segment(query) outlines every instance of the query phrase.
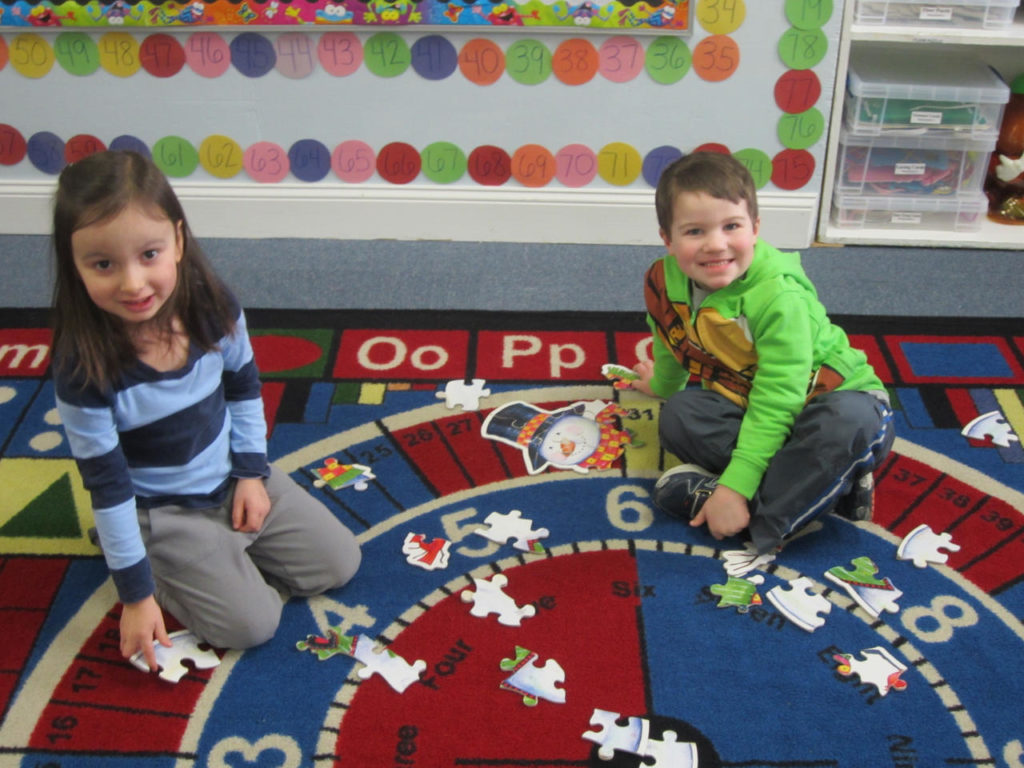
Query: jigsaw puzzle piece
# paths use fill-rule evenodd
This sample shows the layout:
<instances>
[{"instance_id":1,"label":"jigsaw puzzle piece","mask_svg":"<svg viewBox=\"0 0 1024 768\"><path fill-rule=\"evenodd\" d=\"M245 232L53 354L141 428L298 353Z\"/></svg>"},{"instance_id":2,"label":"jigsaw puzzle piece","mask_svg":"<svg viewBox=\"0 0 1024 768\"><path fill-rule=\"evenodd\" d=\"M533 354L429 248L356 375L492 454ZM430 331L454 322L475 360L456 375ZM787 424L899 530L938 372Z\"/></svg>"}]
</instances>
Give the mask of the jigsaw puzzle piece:
<instances>
[{"instance_id":1,"label":"jigsaw puzzle piece","mask_svg":"<svg viewBox=\"0 0 1024 768\"><path fill-rule=\"evenodd\" d=\"M314 487L320 488L327 486L334 490L340 490L346 487L353 487L358 491L367 490L369 481L376 478L368 466L357 464L347 464L339 463L336 458L331 457L324 460L324 465L315 469L312 473L315 478Z\"/></svg>"},{"instance_id":2,"label":"jigsaw puzzle piece","mask_svg":"<svg viewBox=\"0 0 1024 768\"><path fill-rule=\"evenodd\" d=\"M917 568L926 568L929 563L944 564L948 561L948 554L941 551L956 552L960 550L960 546L953 543L952 536L948 533L935 534L931 527L926 524L921 524L910 532L901 542L897 550L896 557L900 560L911 560Z\"/></svg>"},{"instance_id":3,"label":"jigsaw puzzle piece","mask_svg":"<svg viewBox=\"0 0 1024 768\"><path fill-rule=\"evenodd\" d=\"M764 582L764 577L758 574L748 578L737 578L729 576L726 583L713 585L709 588L712 593L719 596L718 608L735 607L739 613L746 613L750 607L762 604L762 600L755 588Z\"/></svg>"},{"instance_id":4,"label":"jigsaw puzzle piece","mask_svg":"<svg viewBox=\"0 0 1024 768\"><path fill-rule=\"evenodd\" d=\"M537 665L538 654L520 646L516 646L514 658L502 659L499 665L503 671L510 671L514 673L500 684L501 689L519 693L523 698L523 703L529 706L536 706L541 698L556 703L565 703L567 694L564 689L556 686L565 682L565 672L555 659L548 659L542 667Z\"/></svg>"},{"instance_id":5,"label":"jigsaw puzzle piece","mask_svg":"<svg viewBox=\"0 0 1024 768\"><path fill-rule=\"evenodd\" d=\"M759 555L755 546L751 542L746 542L744 550L732 550L723 552L724 567L728 576L740 578L746 576L750 571L762 568L776 559L776 555L772 553Z\"/></svg>"},{"instance_id":6,"label":"jigsaw puzzle piece","mask_svg":"<svg viewBox=\"0 0 1024 768\"><path fill-rule=\"evenodd\" d=\"M406 537L401 550L406 555L407 562L426 570L434 570L446 568L449 562L451 541L439 538L428 541L423 534L410 532Z\"/></svg>"},{"instance_id":7,"label":"jigsaw puzzle piece","mask_svg":"<svg viewBox=\"0 0 1024 768\"><path fill-rule=\"evenodd\" d=\"M888 578L875 578L879 568L869 557L863 556L851 561L855 568L851 570L837 566L830 569L825 573L825 577L842 588L856 602L871 615L877 618L883 610L894 614L899 608L895 601L903 595L902 591L896 588Z\"/></svg>"},{"instance_id":8,"label":"jigsaw puzzle piece","mask_svg":"<svg viewBox=\"0 0 1024 768\"><path fill-rule=\"evenodd\" d=\"M417 660L411 665L404 658L387 649L376 646L372 640L363 634L356 636L351 655L364 665L357 673L361 680L366 680L374 674L380 674L393 689L400 693L404 692L407 687L418 680L427 667L426 661Z\"/></svg>"},{"instance_id":9,"label":"jigsaw puzzle piece","mask_svg":"<svg viewBox=\"0 0 1024 768\"><path fill-rule=\"evenodd\" d=\"M523 513L519 510L512 510L505 514L493 512L486 517L484 522L487 527L477 528L475 532L496 543L503 544L510 539L515 538L513 546L521 551L539 553L544 551L543 545L539 544L539 539L548 537L550 533L548 529L542 528L534 530L532 520L520 517Z\"/></svg>"},{"instance_id":10,"label":"jigsaw puzzle piece","mask_svg":"<svg viewBox=\"0 0 1024 768\"><path fill-rule=\"evenodd\" d=\"M444 399L446 407L451 410L460 407L464 410L478 410L480 406L480 399L490 395L491 391L485 388L486 381L482 379L473 379L469 382L460 379L447 382L443 391L434 392L437 399Z\"/></svg>"},{"instance_id":11,"label":"jigsaw puzzle piece","mask_svg":"<svg viewBox=\"0 0 1024 768\"><path fill-rule=\"evenodd\" d=\"M678 742L676 732L668 730L663 732L661 740L649 739L645 756L655 758L653 763L644 762L643 765L650 766L654 768L698 768L698 753L696 744L692 742Z\"/></svg>"},{"instance_id":12,"label":"jigsaw puzzle piece","mask_svg":"<svg viewBox=\"0 0 1024 768\"><path fill-rule=\"evenodd\" d=\"M639 376L636 372L629 368L621 365L610 363L602 365L601 372L603 377L612 382L615 389L631 389L631 382L638 380Z\"/></svg>"},{"instance_id":13,"label":"jigsaw puzzle piece","mask_svg":"<svg viewBox=\"0 0 1024 768\"><path fill-rule=\"evenodd\" d=\"M980 415L967 424L960 433L967 438L982 441L990 439L994 445L1009 449L1011 442L1019 442L1019 437L1015 434L1003 413L997 410Z\"/></svg>"},{"instance_id":14,"label":"jigsaw puzzle piece","mask_svg":"<svg viewBox=\"0 0 1024 768\"><path fill-rule=\"evenodd\" d=\"M170 648L158 643L153 644L157 663L160 669L159 678L171 683L177 683L190 669L182 662L189 660L196 669L209 669L220 665L220 659L212 649L204 649L200 647L200 642L190 630L181 630L167 635L173 644ZM130 662L137 668L144 672L150 671L143 654L140 650L130 658Z\"/></svg>"},{"instance_id":15,"label":"jigsaw puzzle piece","mask_svg":"<svg viewBox=\"0 0 1024 768\"><path fill-rule=\"evenodd\" d=\"M800 577L789 581L789 590L778 585L767 592L767 596L772 605L790 621L807 632L812 632L825 624L823 616L830 613L832 604L821 595L813 593L811 581L806 577Z\"/></svg>"},{"instance_id":16,"label":"jigsaw puzzle piece","mask_svg":"<svg viewBox=\"0 0 1024 768\"><path fill-rule=\"evenodd\" d=\"M475 591L466 589L461 594L461 600L466 603L473 602L473 606L470 610L471 615L483 618L493 613L498 615L498 622L507 626L519 626L523 618L535 616L536 608L532 605L518 606L512 598L503 592L508 583L507 577L502 574L496 574L490 580L473 577Z\"/></svg>"},{"instance_id":17,"label":"jigsaw puzzle piece","mask_svg":"<svg viewBox=\"0 0 1024 768\"><path fill-rule=\"evenodd\" d=\"M320 636L313 634L307 635L305 640L296 642L296 648L301 651L308 651L317 656L319 660L323 661L335 655L352 655L354 638L344 635L335 627L328 627L325 636Z\"/></svg>"},{"instance_id":18,"label":"jigsaw puzzle piece","mask_svg":"<svg viewBox=\"0 0 1024 768\"><path fill-rule=\"evenodd\" d=\"M862 683L874 685L882 697L892 690L901 691L906 689L908 683L900 678L907 667L902 664L887 650L880 645L861 651L859 660L852 654L841 653L832 655L839 664L837 671L844 676L858 675Z\"/></svg>"},{"instance_id":19,"label":"jigsaw puzzle piece","mask_svg":"<svg viewBox=\"0 0 1024 768\"><path fill-rule=\"evenodd\" d=\"M597 753L602 760L611 760L617 750L640 756L646 756L650 725L648 719L637 717L629 717L623 726L618 723L621 717L619 713L595 708L590 720L591 726L601 726L600 730L589 730L582 733L582 738L601 745Z\"/></svg>"}]
</instances>

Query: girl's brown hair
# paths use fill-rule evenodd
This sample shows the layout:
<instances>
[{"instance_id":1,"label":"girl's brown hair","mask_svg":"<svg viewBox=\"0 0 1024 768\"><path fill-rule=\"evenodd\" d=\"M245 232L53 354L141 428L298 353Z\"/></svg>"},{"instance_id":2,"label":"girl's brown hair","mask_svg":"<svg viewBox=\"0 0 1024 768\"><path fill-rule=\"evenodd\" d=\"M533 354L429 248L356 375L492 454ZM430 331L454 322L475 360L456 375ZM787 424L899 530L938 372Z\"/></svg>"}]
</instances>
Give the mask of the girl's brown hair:
<instances>
[{"instance_id":1,"label":"girl's brown hair","mask_svg":"<svg viewBox=\"0 0 1024 768\"><path fill-rule=\"evenodd\" d=\"M229 290L212 269L189 228L181 205L167 178L150 159L138 153L126 151L102 151L67 166L60 175L55 199L52 247L55 259L55 280L52 303L53 357L57 370L83 384L103 389L117 381L125 370L138 359L125 322L97 307L88 295L73 258L71 238L76 230L111 219L132 204L150 213L166 216L175 226L180 222L183 241L176 288L154 319L159 331L170 334L175 317L180 319L188 338L206 352L216 348L219 339L234 332L238 308Z\"/></svg>"}]
</instances>

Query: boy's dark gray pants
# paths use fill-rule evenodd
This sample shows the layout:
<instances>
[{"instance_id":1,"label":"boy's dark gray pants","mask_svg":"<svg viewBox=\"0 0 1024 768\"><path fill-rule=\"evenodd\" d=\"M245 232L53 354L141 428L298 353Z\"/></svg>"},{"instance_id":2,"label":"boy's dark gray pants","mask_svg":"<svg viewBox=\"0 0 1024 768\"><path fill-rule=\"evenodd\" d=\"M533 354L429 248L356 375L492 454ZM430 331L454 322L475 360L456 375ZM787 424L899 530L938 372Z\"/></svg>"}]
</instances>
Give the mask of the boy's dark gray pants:
<instances>
[{"instance_id":1,"label":"boy's dark gray pants","mask_svg":"<svg viewBox=\"0 0 1024 768\"><path fill-rule=\"evenodd\" d=\"M834 508L863 474L872 472L888 454L895 437L891 412L887 404L871 393L855 391L832 391L813 398L798 415L788 438L773 458L750 504L751 521L749 529L753 542L761 554L773 550L818 516ZM694 463L717 475L727 467L735 445L745 410L717 393L698 389L689 389L673 394L663 406L658 427L662 446L686 463Z\"/></svg>"}]
</instances>

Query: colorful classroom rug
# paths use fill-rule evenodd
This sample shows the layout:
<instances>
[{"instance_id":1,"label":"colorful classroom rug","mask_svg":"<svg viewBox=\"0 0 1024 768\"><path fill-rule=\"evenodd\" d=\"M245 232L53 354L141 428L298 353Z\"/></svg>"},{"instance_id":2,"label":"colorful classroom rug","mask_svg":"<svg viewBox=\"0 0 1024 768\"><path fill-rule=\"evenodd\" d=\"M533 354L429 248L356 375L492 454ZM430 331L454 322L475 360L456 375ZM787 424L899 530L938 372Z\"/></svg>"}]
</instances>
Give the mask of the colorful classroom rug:
<instances>
[{"instance_id":1,"label":"colorful classroom rug","mask_svg":"<svg viewBox=\"0 0 1024 768\"><path fill-rule=\"evenodd\" d=\"M755 561L739 540L720 542L652 511L652 482L670 462L656 443L659 402L615 387L602 374L603 363L632 364L646 349L641 315L250 311L250 322L263 378L271 457L359 534L365 560L353 584L322 597L288 603L275 639L249 652L213 651L214 668L188 661L177 684L136 670L117 653L119 605L88 532L92 515L54 409L44 313L0 311L0 765L22 768L358 767L628 766L765 768L1023 766L1024 756L1024 405L1024 339L1021 321L876 318L840 319L890 387L898 420L895 450L877 473L875 521L857 524L831 516L769 561Z\"/></svg>"}]
</instances>

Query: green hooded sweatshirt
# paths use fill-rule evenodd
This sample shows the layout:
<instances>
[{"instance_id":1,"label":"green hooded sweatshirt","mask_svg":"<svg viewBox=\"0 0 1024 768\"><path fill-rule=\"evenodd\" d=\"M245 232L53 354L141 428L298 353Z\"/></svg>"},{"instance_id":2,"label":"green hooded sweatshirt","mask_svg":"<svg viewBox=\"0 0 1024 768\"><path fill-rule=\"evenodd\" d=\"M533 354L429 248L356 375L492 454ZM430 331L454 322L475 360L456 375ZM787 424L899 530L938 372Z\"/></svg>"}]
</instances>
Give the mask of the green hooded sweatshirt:
<instances>
[{"instance_id":1,"label":"green hooded sweatshirt","mask_svg":"<svg viewBox=\"0 0 1024 768\"><path fill-rule=\"evenodd\" d=\"M654 375L650 383L655 394L666 398L685 386L691 374L700 379L703 387L720 393L746 410L731 460L718 482L752 499L770 461L788 437L797 414L811 397L830 390L885 391L863 352L852 348L844 331L830 321L814 287L802 269L799 253L782 252L759 239L756 243L752 263L745 275L726 287L707 294L699 307L692 307L691 282L670 254L652 264L644 281L649 325L654 335Z\"/></svg>"}]
</instances>

